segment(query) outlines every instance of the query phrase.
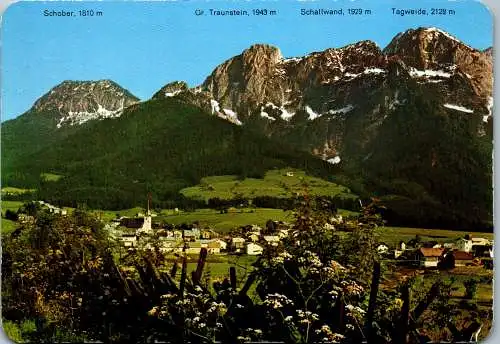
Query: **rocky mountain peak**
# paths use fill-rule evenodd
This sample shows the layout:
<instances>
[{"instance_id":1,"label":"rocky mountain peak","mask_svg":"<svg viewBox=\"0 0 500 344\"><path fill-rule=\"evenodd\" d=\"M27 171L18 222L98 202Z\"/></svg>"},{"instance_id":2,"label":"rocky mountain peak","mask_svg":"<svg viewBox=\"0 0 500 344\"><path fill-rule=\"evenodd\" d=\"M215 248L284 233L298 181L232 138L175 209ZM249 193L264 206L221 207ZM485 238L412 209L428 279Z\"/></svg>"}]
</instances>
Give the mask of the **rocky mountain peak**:
<instances>
[{"instance_id":1,"label":"rocky mountain peak","mask_svg":"<svg viewBox=\"0 0 500 344\"><path fill-rule=\"evenodd\" d=\"M436 70L455 69L470 76L474 91L479 96L485 98L491 94L492 90L492 54L488 51L480 51L467 45L455 37L442 30L433 27L429 28L421 28L415 29L411 29L396 35L384 50L385 55L399 58L408 66L421 71L430 70Z\"/></svg>"},{"instance_id":2,"label":"rocky mountain peak","mask_svg":"<svg viewBox=\"0 0 500 344\"><path fill-rule=\"evenodd\" d=\"M53 88L47 93L36 101L31 110L35 112L52 112L58 115L58 122L57 126L81 124L89 120L120 116L124 108L139 101L139 99L113 81L109 80L89 81L76 81L66 80Z\"/></svg>"},{"instance_id":3,"label":"rocky mountain peak","mask_svg":"<svg viewBox=\"0 0 500 344\"><path fill-rule=\"evenodd\" d=\"M280 50L276 47L266 44L254 44L247 49L242 52L242 58L246 65L250 65L255 63L259 63L259 61L264 60L270 63L278 63L283 57Z\"/></svg>"},{"instance_id":4,"label":"rocky mountain peak","mask_svg":"<svg viewBox=\"0 0 500 344\"><path fill-rule=\"evenodd\" d=\"M407 64L418 69L432 69L444 64L453 64L457 62L457 52L470 53L475 50L442 30L435 28L421 28L416 29L410 29L397 35L384 50L385 54L390 55L397 55L404 59Z\"/></svg>"},{"instance_id":5,"label":"rocky mountain peak","mask_svg":"<svg viewBox=\"0 0 500 344\"><path fill-rule=\"evenodd\" d=\"M174 81L169 83L162 87L159 91L154 94L152 98L154 99L158 99L168 97L173 97L184 91L188 91L188 86L186 82L182 81Z\"/></svg>"},{"instance_id":6,"label":"rocky mountain peak","mask_svg":"<svg viewBox=\"0 0 500 344\"><path fill-rule=\"evenodd\" d=\"M168 84L157 93L155 97L175 96L181 100L198 106L210 113L236 124L261 128L268 134L290 135L296 125L302 129L319 127L321 122L328 130L308 149L328 161L344 150L340 132L349 121L358 115L360 121L367 121L363 125L374 130L383 123L399 108L407 106L416 98L415 94L425 94L431 97L447 111L470 114L475 119L483 119L478 125L478 132L483 132L484 123L491 117L492 55L491 49L482 51L471 48L446 32L435 28L418 28L399 33L383 51L373 41L365 40L344 46L311 53L300 57L284 57L278 48L264 44L256 44L219 65L200 86L190 89L184 84L177 82Z\"/></svg>"}]
</instances>

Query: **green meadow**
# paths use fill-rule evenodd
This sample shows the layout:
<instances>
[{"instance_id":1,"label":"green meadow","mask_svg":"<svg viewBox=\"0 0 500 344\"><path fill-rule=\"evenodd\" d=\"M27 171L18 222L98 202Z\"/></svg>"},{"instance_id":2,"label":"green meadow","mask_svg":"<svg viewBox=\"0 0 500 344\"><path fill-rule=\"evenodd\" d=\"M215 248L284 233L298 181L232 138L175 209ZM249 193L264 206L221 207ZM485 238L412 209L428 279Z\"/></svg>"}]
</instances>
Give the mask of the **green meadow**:
<instances>
[{"instance_id":1,"label":"green meadow","mask_svg":"<svg viewBox=\"0 0 500 344\"><path fill-rule=\"evenodd\" d=\"M250 178L240 179L233 175L204 177L198 185L182 189L180 193L189 198L207 201L211 198L230 199L240 196L244 198L251 199L262 196L267 196L283 198L295 197L298 194L307 194L315 196L339 196L345 198L357 198L347 187L340 185L307 175L304 171L293 169L281 169L279 170L271 170L266 173L263 179Z\"/></svg>"}]
</instances>

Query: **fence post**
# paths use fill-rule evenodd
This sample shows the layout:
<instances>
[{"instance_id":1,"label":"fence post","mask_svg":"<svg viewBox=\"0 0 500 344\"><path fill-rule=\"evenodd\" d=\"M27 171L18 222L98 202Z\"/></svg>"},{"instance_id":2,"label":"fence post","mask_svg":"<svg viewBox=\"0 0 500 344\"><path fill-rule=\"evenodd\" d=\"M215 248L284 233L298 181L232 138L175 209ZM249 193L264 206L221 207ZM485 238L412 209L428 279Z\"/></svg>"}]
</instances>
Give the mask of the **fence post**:
<instances>
[{"instance_id":1,"label":"fence post","mask_svg":"<svg viewBox=\"0 0 500 344\"><path fill-rule=\"evenodd\" d=\"M193 283L194 284L199 284L202 274L206 260L207 254L207 249L205 248L201 248L199 257L197 265L196 271L192 273Z\"/></svg>"},{"instance_id":2,"label":"fence post","mask_svg":"<svg viewBox=\"0 0 500 344\"><path fill-rule=\"evenodd\" d=\"M182 269L181 274L180 287L179 291L181 299L183 299L184 295L184 291L186 282L187 268L187 258L188 257L184 256L182 262Z\"/></svg>"},{"instance_id":3,"label":"fence post","mask_svg":"<svg viewBox=\"0 0 500 344\"><path fill-rule=\"evenodd\" d=\"M432 286L427 295L426 299L421 301L415 308L413 312L413 318L414 320L418 319L427 308L429 305L435 298L438 294L440 290L440 282L435 282Z\"/></svg>"},{"instance_id":4,"label":"fence post","mask_svg":"<svg viewBox=\"0 0 500 344\"><path fill-rule=\"evenodd\" d=\"M402 287L401 294L403 302L401 312L401 316L399 320L399 323L396 329L396 335L395 342L398 343L403 343L401 344L407 343L408 339L407 338L409 326L410 312L410 291L409 284L405 283Z\"/></svg>"},{"instance_id":5,"label":"fence post","mask_svg":"<svg viewBox=\"0 0 500 344\"><path fill-rule=\"evenodd\" d=\"M236 290L237 285L236 272L236 268L233 266L232 265L229 269L230 276L230 280L231 288L234 290Z\"/></svg>"},{"instance_id":6,"label":"fence post","mask_svg":"<svg viewBox=\"0 0 500 344\"><path fill-rule=\"evenodd\" d=\"M177 271L178 267L177 260L177 258L174 262L170 272L170 276L173 278L175 278Z\"/></svg>"}]
</instances>

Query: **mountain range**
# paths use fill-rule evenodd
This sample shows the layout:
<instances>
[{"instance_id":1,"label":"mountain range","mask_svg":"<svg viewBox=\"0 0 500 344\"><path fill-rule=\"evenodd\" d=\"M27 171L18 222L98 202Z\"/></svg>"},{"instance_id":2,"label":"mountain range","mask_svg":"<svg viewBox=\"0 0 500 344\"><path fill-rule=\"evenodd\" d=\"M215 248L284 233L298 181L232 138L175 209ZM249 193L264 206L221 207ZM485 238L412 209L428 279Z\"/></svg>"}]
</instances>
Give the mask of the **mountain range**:
<instances>
[{"instance_id":1,"label":"mountain range","mask_svg":"<svg viewBox=\"0 0 500 344\"><path fill-rule=\"evenodd\" d=\"M150 190L158 200L175 200L180 188L198 183L203 176L226 174L261 177L267 169L289 166L305 169L310 173L348 186L361 197L377 197L386 208L385 215L391 223L403 225L473 229L492 228L492 112L493 56L491 48L481 51L468 46L448 33L435 28L418 28L399 33L383 50L372 41L362 41L343 47L314 52L302 57L284 58L278 48L263 44L254 45L216 67L201 85L190 88L184 81L174 81L164 86L147 101L142 101L112 81L65 81L37 100L29 111L15 119L2 123L2 185L37 187L41 195L66 202L85 201L95 206L118 208L138 204ZM47 171L65 176L58 181L47 183L39 176Z\"/></svg>"}]
</instances>

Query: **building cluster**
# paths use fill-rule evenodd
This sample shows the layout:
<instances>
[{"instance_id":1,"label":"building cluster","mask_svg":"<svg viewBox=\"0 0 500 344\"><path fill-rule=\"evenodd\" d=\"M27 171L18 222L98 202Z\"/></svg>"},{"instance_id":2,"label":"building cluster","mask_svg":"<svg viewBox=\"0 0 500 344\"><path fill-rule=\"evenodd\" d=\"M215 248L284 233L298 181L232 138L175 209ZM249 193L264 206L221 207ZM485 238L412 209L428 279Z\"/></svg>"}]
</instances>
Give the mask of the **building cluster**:
<instances>
[{"instance_id":1,"label":"building cluster","mask_svg":"<svg viewBox=\"0 0 500 344\"><path fill-rule=\"evenodd\" d=\"M57 207L44 201L37 201L34 203L37 203L42 210L46 210L51 213L66 216L67 214L67 210L62 208ZM29 215L25 213L18 213L18 221L25 224L28 223L33 223L35 222L35 218L33 215Z\"/></svg>"},{"instance_id":2,"label":"building cluster","mask_svg":"<svg viewBox=\"0 0 500 344\"><path fill-rule=\"evenodd\" d=\"M487 267L492 267L493 249L493 241L483 238L466 236L447 243L429 242L422 243L417 240L413 239L406 243L401 241L398 246L394 251L394 258L411 265L426 268L450 268L458 266L477 266L484 265ZM387 245L381 243L378 247L379 253L387 256L391 255Z\"/></svg>"},{"instance_id":3,"label":"building cluster","mask_svg":"<svg viewBox=\"0 0 500 344\"><path fill-rule=\"evenodd\" d=\"M62 208L57 207L48 203L44 201L38 201L38 202L42 209L46 209L51 213L65 215L67 215L67 210Z\"/></svg>"},{"instance_id":4,"label":"building cluster","mask_svg":"<svg viewBox=\"0 0 500 344\"><path fill-rule=\"evenodd\" d=\"M255 255L261 255L266 245L278 246L282 238L288 235L288 230L281 224L277 222L272 224L272 230L263 230L260 226L253 225L242 227L237 231L224 236L209 229L203 229L193 223L188 229L167 227L153 223L151 213L148 212L145 216L139 216L132 218L123 217L115 220L105 226L110 234L121 241L123 246L128 249L151 249L156 246L165 253L179 253L185 250L187 254L199 254L202 248L206 248L209 254L218 254L225 253Z\"/></svg>"}]
</instances>

